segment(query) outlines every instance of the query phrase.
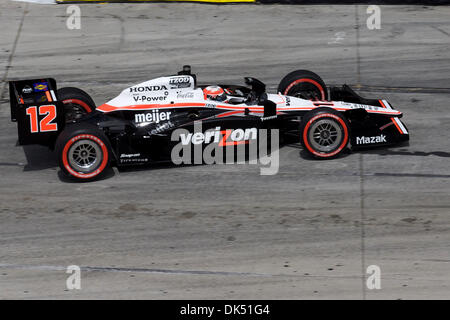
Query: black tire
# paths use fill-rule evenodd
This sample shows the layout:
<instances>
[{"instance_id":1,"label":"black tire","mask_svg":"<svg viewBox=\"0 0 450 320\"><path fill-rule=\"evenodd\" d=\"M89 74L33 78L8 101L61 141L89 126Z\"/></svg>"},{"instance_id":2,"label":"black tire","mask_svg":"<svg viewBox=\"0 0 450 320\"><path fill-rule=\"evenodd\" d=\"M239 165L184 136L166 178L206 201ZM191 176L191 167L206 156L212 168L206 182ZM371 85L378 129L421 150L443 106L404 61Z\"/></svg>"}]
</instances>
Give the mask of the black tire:
<instances>
[{"instance_id":1,"label":"black tire","mask_svg":"<svg viewBox=\"0 0 450 320\"><path fill-rule=\"evenodd\" d=\"M78 181L91 181L100 178L106 171L113 157L108 139L102 131L90 125L81 124L69 126L60 134L57 140L55 149L57 154L60 168L66 175Z\"/></svg>"},{"instance_id":2,"label":"black tire","mask_svg":"<svg viewBox=\"0 0 450 320\"><path fill-rule=\"evenodd\" d=\"M320 107L309 112L303 117L300 126L301 143L305 151L314 157L320 159L329 159L338 157L347 147L349 142L350 132L349 124L345 117L339 112L333 109L324 107Z\"/></svg>"},{"instance_id":3,"label":"black tire","mask_svg":"<svg viewBox=\"0 0 450 320\"><path fill-rule=\"evenodd\" d=\"M66 123L74 122L79 119L83 116L95 110L96 106L94 102L90 96L84 91L80 89L72 87L65 87L57 90L57 96L58 100L63 102L65 109Z\"/></svg>"},{"instance_id":4,"label":"black tire","mask_svg":"<svg viewBox=\"0 0 450 320\"><path fill-rule=\"evenodd\" d=\"M282 94L301 98L311 100L316 100L327 101L329 97L327 88L323 80L318 75L313 72L306 70L297 70L290 73L283 78L280 83L278 87L278 91Z\"/></svg>"}]
</instances>

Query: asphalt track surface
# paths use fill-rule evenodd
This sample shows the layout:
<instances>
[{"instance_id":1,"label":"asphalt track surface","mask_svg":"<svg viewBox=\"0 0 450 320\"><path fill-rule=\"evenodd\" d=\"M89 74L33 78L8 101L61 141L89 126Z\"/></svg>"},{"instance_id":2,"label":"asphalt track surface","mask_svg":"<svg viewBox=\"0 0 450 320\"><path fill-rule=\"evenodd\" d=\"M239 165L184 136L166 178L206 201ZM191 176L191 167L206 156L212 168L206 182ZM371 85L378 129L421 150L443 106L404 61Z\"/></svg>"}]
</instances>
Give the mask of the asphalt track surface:
<instances>
[{"instance_id":1,"label":"asphalt track surface","mask_svg":"<svg viewBox=\"0 0 450 320\"><path fill-rule=\"evenodd\" d=\"M149 4L81 5L82 30L66 29L67 6L37 5L6 1L0 3L0 69L2 73L0 114L0 298L49 299L145 298L152 299L194 298L281 299L379 299L450 299L450 111L450 7L382 6L381 31L366 28L366 6L334 6ZM299 143L281 148L279 174L261 177L259 165L233 165L166 167L143 170L114 171L107 179L91 183L72 183L61 176L52 153L41 146L17 147L16 125L9 121L10 112L5 80L41 76L53 76L61 86L79 86L92 95L97 104L103 103L134 83L177 71L184 64L191 64L202 82L228 81L241 83L243 76L251 75L261 79L273 90L285 74L300 67L318 72L329 84L350 83L367 97L384 97L405 114L404 119L411 133L411 146L352 153L331 161L312 161L303 157ZM69 265L81 265L81 290L66 290L66 270ZM370 264L381 267L381 290L369 290L366 286L366 269Z\"/></svg>"}]
</instances>

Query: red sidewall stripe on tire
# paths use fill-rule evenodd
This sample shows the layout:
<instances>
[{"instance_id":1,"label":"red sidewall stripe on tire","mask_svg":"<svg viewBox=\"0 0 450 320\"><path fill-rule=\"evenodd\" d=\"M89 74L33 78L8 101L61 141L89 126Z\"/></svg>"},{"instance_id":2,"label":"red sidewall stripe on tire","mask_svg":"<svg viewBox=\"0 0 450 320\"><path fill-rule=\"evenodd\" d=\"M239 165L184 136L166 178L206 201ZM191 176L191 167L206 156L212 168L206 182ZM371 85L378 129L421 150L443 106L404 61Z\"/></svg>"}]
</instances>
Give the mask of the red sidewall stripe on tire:
<instances>
[{"instance_id":1,"label":"red sidewall stripe on tire","mask_svg":"<svg viewBox=\"0 0 450 320\"><path fill-rule=\"evenodd\" d=\"M331 157L337 154L338 153L347 145L348 141L348 130L346 125L344 121L339 117L333 114L325 113L324 114L320 114L315 116L311 119L309 120L304 129L303 134L303 140L305 145L310 152L316 156L325 158L327 157ZM344 130L344 138L342 144L334 151L330 153L320 153L314 150L310 145L307 138L308 136L308 132L309 128L314 121L324 117L330 117L335 119L338 120Z\"/></svg>"},{"instance_id":2,"label":"red sidewall stripe on tire","mask_svg":"<svg viewBox=\"0 0 450 320\"><path fill-rule=\"evenodd\" d=\"M93 110L91 108L88 104L81 100L77 99L67 99L62 101L64 103L62 104L67 104L71 103L80 105L82 107L89 113Z\"/></svg>"},{"instance_id":3,"label":"red sidewall stripe on tire","mask_svg":"<svg viewBox=\"0 0 450 320\"><path fill-rule=\"evenodd\" d=\"M320 90L321 94L322 95L321 100L325 101L325 92L322 86L316 81L311 79L305 78L296 80L293 82L288 86L283 94L286 95L287 95L288 91L295 85L299 83L306 82L310 83L314 85Z\"/></svg>"},{"instance_id":4,"label":"red sidewall stripe on tire","mask_svg":"<svg viewBox=\"0 0 450 320\"><path fill-rule=\"evenodd\" d=\"M64 166L69 173L74 176L78 178L87 179L92 178L96 176L102 172L106 166L108 162L108 151L105 143L95 136L87 134L82 134L71 138L66 144L64 148L62 157ZM68 158L68 152L71 146L77 141L82 139L88 139L93 141L97 143L101 147L103 154L103 159L101 164L94 172L86 174L77 172L69 165Z\"/></svg>"}]
</instances>

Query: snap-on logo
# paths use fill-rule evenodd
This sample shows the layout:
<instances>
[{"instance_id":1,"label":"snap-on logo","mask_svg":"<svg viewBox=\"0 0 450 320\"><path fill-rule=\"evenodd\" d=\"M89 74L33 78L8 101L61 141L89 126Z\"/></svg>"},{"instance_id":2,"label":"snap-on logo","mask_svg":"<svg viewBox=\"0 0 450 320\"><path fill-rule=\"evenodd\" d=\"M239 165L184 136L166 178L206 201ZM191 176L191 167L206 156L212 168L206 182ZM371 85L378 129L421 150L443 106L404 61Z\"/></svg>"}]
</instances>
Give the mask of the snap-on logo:
<instances>
[{"instance_id":1,"label":"snap-on logo","mask_svg":"<svg viewBox=\"0 0 450 320\"><path fill-rule=\"evenodd\" d=\"M139 153L135 153L137 154L122 154L121 153L120 158L131 158L138 157L142 154Z\"/></svg>"},{"instance_id":2,"label":"snap-on logo","mask_svg":"<svg viewBox=\"0 0 450 320\"><path fill-rule=\"evenodd\" d=\"M191 143L195 145L201 144L216 143L220 146L225 146L243 144L247 143L251 140L257 140L257 128L237 129L227 129L221 130L220 126L215 128L216 129L208 130L204 133L202 132L198 132L186 134L180 134L181 142L182 145L187 145Z\"/></svg>"},{"instance_id":3,"label":"snap-on logo","mask_svg":"<svg viewBox=\"0 0 450 320\"><path fill-rule=\"evenodd\" d=\"M366 137L364 136L360 137L356 137L356 144L368 144L383 143L387 142L386 140L386 136L382 134L379 136Z\"/></svg>"},{"instance_id":4,"label":"snap-on logo","mask_svg":"<svg viewBox=\"0 0 450 320\"><path fill-rule=\"evenodd\" d=\"M154 110L151 112L143 113L139 114L135 114L135 121L136 123L140 123L151 122L158 123L161 121L165 121L170 119L170 116L172 112L159 112L159 110Z\"/></svg>"}]
</instances>

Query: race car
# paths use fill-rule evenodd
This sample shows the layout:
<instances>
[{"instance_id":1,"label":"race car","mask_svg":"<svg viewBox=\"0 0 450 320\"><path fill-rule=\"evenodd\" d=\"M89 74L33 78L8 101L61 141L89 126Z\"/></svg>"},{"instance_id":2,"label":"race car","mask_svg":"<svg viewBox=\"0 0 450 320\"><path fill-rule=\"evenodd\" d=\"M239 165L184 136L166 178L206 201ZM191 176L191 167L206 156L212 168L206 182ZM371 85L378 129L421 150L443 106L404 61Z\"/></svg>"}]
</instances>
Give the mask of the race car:
<instances>
[{"instance_id":1,"label":"race car","mask_svg":"<svg viewBox=\"0 0 450 320\"><path fill-rule=\"evenodd\" d=\"M261 129L277 129L282 134L294 135L301 144L306 153L316 159L329 159L339 157L345 150L401 144L409 140L409 133L404 123L400 120L402 113L394 109L387 100L362 98L347 85L328 88L318 75L308 70L297 70L290 73L281 80L276 93L267 93L265 84L253 77L245 77L245 85L209 84L199 85L189 66L185 66L175 75L159 77L125 89L115 98L97 107L91 97L81 89L69 87L57 89L56 82L53 78L10 81L11 120L18 123L18 145L37 144L45 145L55 150L62 172L77 180L84 181L98 179L110 165L119 167L172 161L171 151L177 141L173 141L172 133L179 128L190 132L182 138L184 144L196 144L205 147L209 144L234 145L247 142ZM195 135L195 124L202 123L202 134Z\"/></svg>"}]
</instances>

